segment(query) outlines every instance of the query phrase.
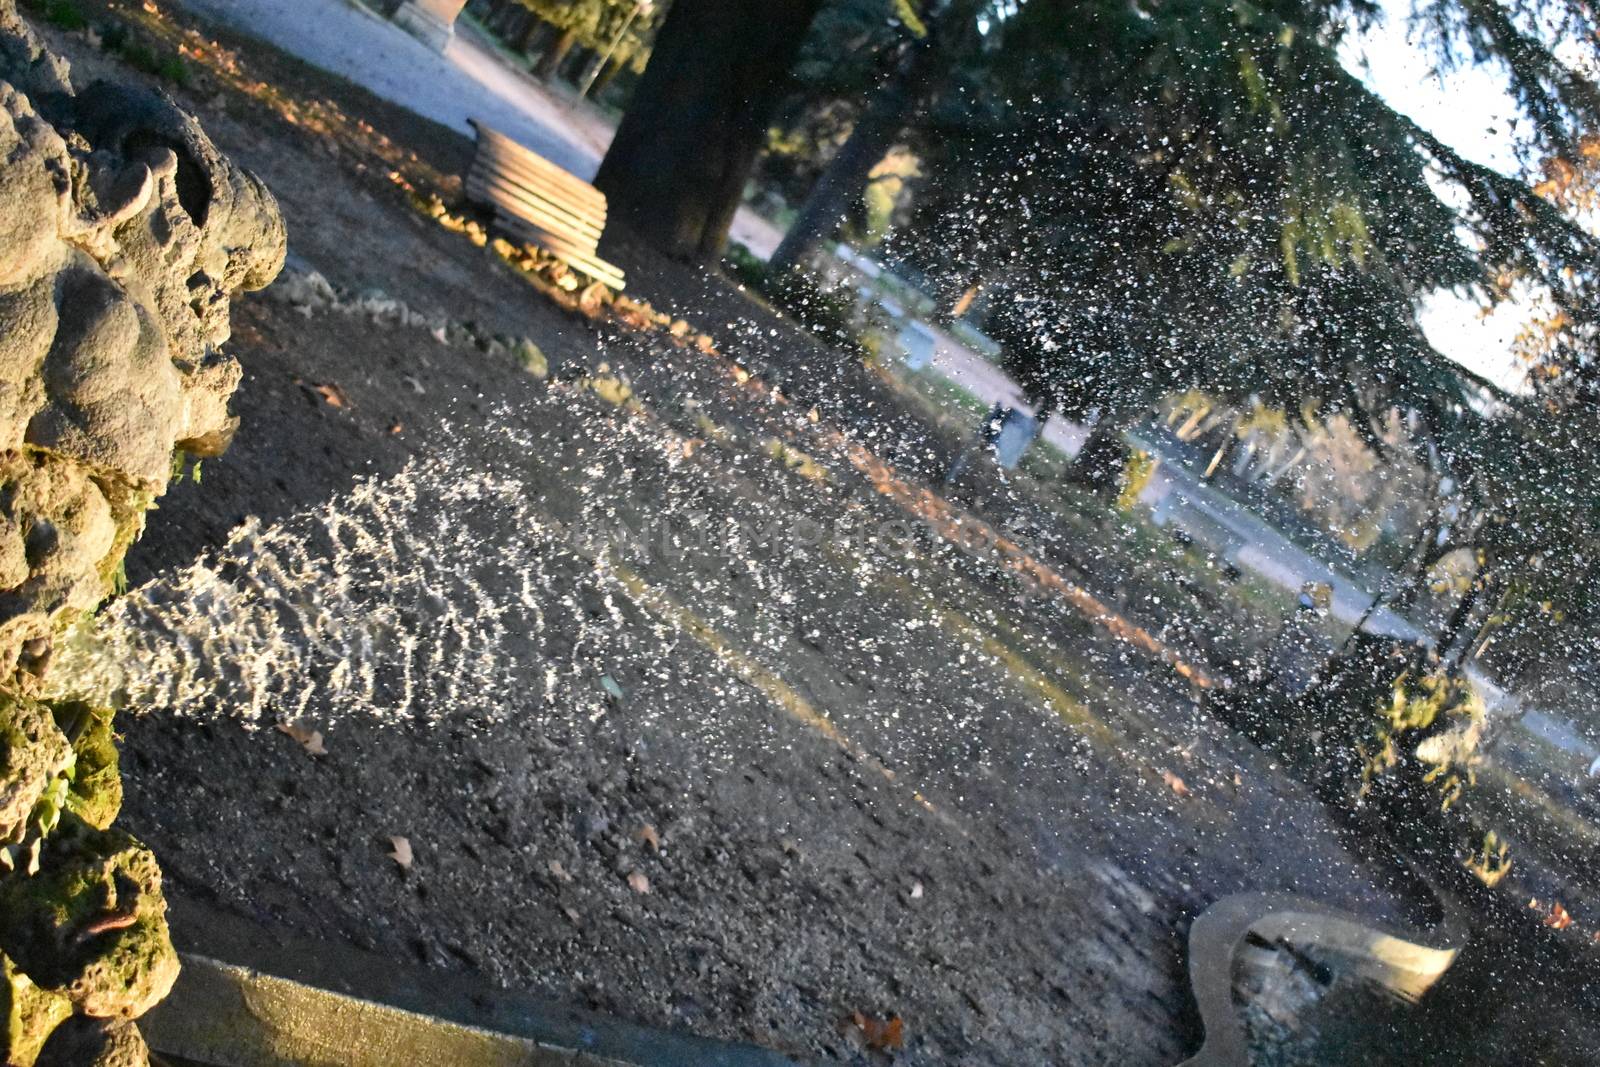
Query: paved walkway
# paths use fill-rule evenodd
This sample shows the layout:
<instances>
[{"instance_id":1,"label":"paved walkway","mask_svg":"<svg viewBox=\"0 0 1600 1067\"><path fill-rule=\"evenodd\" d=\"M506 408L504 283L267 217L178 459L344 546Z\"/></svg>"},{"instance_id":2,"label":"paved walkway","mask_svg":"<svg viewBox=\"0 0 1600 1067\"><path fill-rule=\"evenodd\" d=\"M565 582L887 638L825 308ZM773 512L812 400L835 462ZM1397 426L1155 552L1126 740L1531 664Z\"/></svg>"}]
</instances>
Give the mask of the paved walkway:
<instances>
[{"instance_id":1,"label":"paved walkway","mask_svg":"<svg viewBox=\"0 0 1600 1067\"><path fill-rule=\"evenodd\" d=\"M263 40L318 67L341 76L398 105L455 130L469 134L468 118L480 119L587 181L593 178L614 131L609 117L596 108L548 87L511 65L464 22L443 56L355 0L175 0L188 9ZM776 246L782 233L752 211L739 211L732 236L765 258Z\"/></svg>"},{"instance_id":2,"label":"paved walkway","mask_svg":"<svg viewBox=\"0 0 1600 1067\"><path fill-rule=\"evenodd\" d=\"M383 98L451 128L470 134L468 118L481 118L565 168L587 179L593 176L604 148L580 134L580 125L551 94L510 68L466 33L458 34L445 55L439 55L402 29L350 0L177 0L184 7L266 41L321 68L344 77Z\"/></svg>"}]
</instances>

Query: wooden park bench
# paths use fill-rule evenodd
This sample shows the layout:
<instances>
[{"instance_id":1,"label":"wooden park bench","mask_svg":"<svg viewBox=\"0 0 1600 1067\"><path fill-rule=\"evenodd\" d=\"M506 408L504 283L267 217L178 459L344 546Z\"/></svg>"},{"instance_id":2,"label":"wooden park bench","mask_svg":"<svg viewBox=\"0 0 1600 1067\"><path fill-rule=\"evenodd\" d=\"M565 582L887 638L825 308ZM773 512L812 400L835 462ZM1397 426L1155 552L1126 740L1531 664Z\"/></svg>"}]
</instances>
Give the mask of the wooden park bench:
<instances>
[{"instance_id":1,"label":"wooden park bench","mask_svg":"<svg viewBox=\"0 0 1600 1067\"><path fill-rule=\"evenodd\" d=\"M469 120L476 132L478 146L465 183L468 201L494 209L496 227L517 239L538 246L579 271L620 291L624 286L623 270L597 256L598 243L606 223L607 207L605 196L596 188L478 120Z\"/></svg>"}]
</instances>

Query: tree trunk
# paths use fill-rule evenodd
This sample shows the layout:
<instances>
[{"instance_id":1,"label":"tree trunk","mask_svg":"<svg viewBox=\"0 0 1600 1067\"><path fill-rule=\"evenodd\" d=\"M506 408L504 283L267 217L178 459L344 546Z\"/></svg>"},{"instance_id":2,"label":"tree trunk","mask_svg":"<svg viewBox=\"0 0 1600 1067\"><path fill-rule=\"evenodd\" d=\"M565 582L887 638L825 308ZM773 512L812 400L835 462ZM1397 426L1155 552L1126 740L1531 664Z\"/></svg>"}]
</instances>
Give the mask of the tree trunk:
<instances>
[{"instance_id":1,"label":"tree trunk","mask_svg":"<svg viewBox=\"0 0 1600 1067\"><path fill-rule=\"evenodd\" d=\"M485 26L495 28L502 22L514 0L489 0L482 20Z\"/></svg>"},{"instance_id":2,"label":"tree trunk","mask_svg":"<svg viewBox=\"0 0 1600 1067\"><path fill-rule=\"evenodd\" d=\"M529 16L510 42L511 49L519 55L527 55L552 28L541 18L529 11Z\"/></svg>"},{"instance_id":3,"label":"tree trunk","mask_svg":"<svg viewBox=\"0 0 1600 1067\"><path fill-rule=\"evenodd\" d=\"M549 81L577 43L578 35L574 30L564 30L543 52L533 70L535 77Z\"/></svg>"},{"instance_id":4,"label":"tree trunk","mask_svg":"<svg viewBox=\"0 0 1600 1067\"><path fill-rule=\"evenodd\" d=\"M510 41L510 46L514 52L526 58L542 52L549 42L553 40L558 32L554 26L530 12L528 22L521 27L515 39Z\"/></svg>"},{"instance_id":5,"label":"tree trunk","mask_svg":"<svg viewBox=\"0 0 1600 1067\"><path fill-rule=\"evenodd\" d=\"M610 212L656 248L676 258L710 263L719 258L772 114L804 36L823 0L676 0L661 27L650 60L594 182L607 195Z\"/></svg>"},{"instance_id":6,"label":"tree trunk","mask_svg":"<svg viewBox=\"0 0 1600 1067\"><path fill-rule=\"evenodd\" d=\"M823 171L769 263L775 275L794 269L815 246L832 237L855 203L861 199L872 169L884 159L918 107L928 86L943 72L945 52L937 47L931 34L914 43L891 78L874 94L843 145Z\"/></svg>"},{"instance_id":7,"label":"tree trunk","mask_svg":"<svg viewBox=\"0 0 1600 1067\"><path fill-rule=\"evenodd\" d=\"M1488 583L1489 576L1481 571L1475 578L1471 586L1456 605L1437 638L1435 647L1441 659L1446 658L1461 636L1481 600Z\"/></svg>"},{"instance_id":8,"label":"tree trunk","mask_svg":"<svg viewBox=\"0 0 1600 1067\"><path fill-rule=\"evenodd\" d=\"M580 47L573 50L566 61L556 72L556 76L576 86L581 85L586 74L595 58L595 54L590 48Z\"/></svg>"},{"instance_id":9,"label":"tree trunk","mask_svg":"<svg viewBox=\"0 0 1600 1067\"><path fill-rule=\"evenodd\" d=\"M589 88L589 96L594 99L599 97L619 73L624 64L619 61L613 60L606 63L597 75Z\"/></svg>"},{"instance_id":10,"label":"tree trunk","mask_svg":"<svg viewBox=\"0 0 1600 1067\"><path fill-rule=\"evenodd\" d=\"M1132 421L1129 415L1107 412L1096 421L1082 447L1075 457L1068 473L1069 480L1104 497L1110 497L1118 491L1118 483L1127 461L1127 446L1122 436Z\"/></svg>"}]
</instances>

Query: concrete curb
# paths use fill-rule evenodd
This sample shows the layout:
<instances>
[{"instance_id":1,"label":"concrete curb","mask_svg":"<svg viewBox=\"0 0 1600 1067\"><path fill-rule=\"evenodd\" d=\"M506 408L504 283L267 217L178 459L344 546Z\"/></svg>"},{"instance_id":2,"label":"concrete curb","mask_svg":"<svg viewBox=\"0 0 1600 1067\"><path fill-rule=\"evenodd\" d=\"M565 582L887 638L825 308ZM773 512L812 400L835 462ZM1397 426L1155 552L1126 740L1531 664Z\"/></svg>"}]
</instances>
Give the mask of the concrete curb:
<instances>
[{"instance_id":1,"label":"concrete curb","mask_svg":"<svg viewBox=\"0 0 1600 1067\"><path fill-rule=\"evenodd\" d=\"M766 1049L639 1026L499 988L477 977L401 964L345 945L292 938L205 905L179 898L172 901L172 926L184 969L170 997L141 1020L140 1027L154 1052L199 1067L391 1067L398 1064L435 1067L794 1067L795 1061Z\"/></svg>"}]
</instances>

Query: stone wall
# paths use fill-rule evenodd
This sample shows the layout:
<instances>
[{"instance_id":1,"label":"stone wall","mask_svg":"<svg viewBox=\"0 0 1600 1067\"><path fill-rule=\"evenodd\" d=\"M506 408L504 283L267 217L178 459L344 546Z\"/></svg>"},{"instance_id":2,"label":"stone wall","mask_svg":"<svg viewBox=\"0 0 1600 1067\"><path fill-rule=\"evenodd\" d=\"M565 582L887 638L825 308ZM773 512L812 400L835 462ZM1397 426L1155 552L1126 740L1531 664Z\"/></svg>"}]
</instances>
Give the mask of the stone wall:
<instances>
[{"instance_id":1,"label":"stone wall","mask_svg":"<svg viewBox=\"0 0 1600 1067\"><path fill-rule=\"evenodd\" d=\"M13 0L0 0L0 396L0 1022L0 1050L7 1064L139 1064L148 1059L133 1021L164 995L177 975L156 859L140 843L112 826L122 797L109 710L41 698L40 687L63 629L97 607L119 582L124 552L142 532L145 512L165 489L181 453L211 456L225 448L236 426L227 406L242 372L226 352L230 294L267 285L282 266L286 237L275 201L258 180L222 157L195 120L163 95L126 85L98 83L74 89L65 62L47 51L19 16Z\"/></svg>"}]
</instances>

